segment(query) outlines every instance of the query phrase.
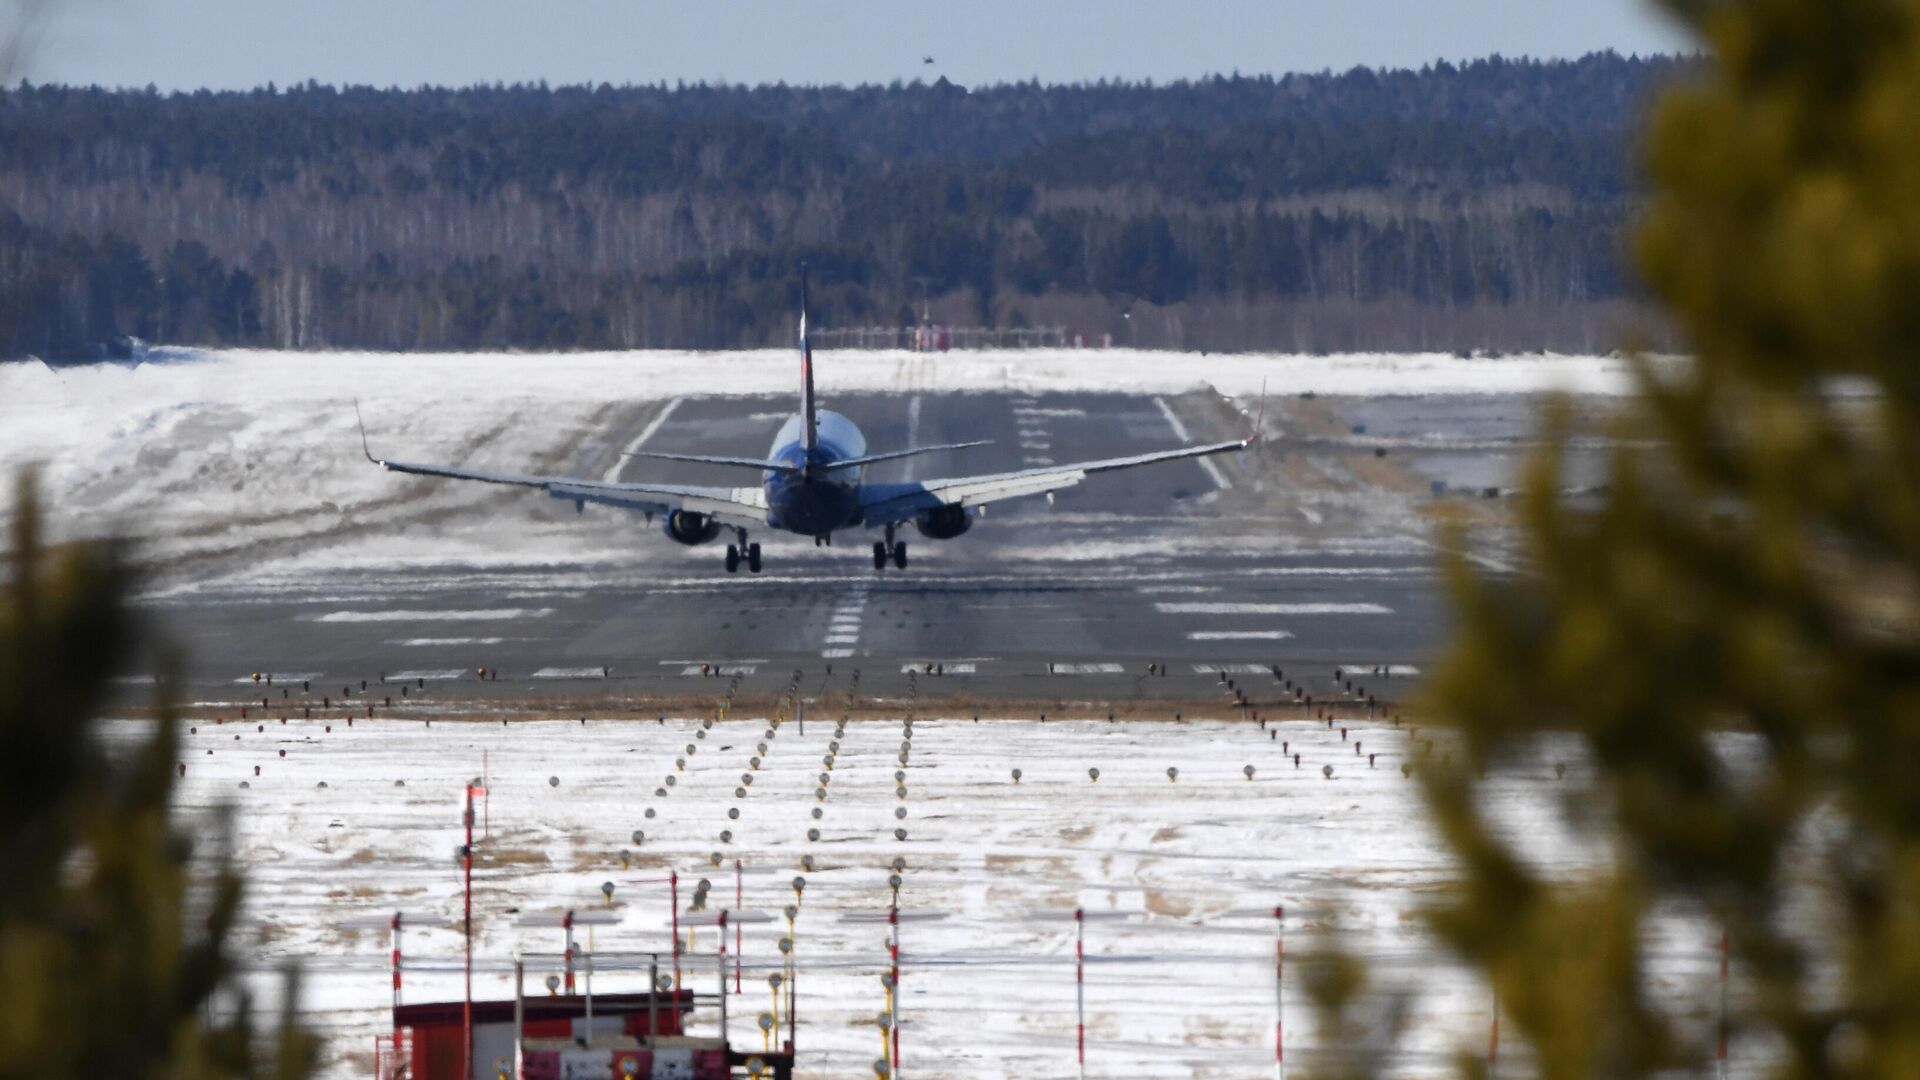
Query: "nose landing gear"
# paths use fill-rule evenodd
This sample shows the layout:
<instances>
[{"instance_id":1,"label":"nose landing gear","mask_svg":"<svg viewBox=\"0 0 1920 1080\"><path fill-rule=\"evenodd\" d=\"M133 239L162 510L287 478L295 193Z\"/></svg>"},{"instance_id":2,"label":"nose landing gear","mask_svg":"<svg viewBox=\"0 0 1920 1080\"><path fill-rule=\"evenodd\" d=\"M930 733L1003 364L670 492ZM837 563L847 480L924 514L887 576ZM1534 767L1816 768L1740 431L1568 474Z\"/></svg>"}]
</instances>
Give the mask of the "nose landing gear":
<instances>
[{"instance_id":1,"label":"nose landing gear","mask_svg":"<svg viewBox=\"0 0 1920 1080\"><path fill-rule=\"evenodd\" d=\"M744 560L750 573L760 573L762 568L761 546L757 543L748 543L746 531L736 529L737 543L728 545L725 554L725 568L728 573L736 573Z\"/></svg>"}]
</instances>

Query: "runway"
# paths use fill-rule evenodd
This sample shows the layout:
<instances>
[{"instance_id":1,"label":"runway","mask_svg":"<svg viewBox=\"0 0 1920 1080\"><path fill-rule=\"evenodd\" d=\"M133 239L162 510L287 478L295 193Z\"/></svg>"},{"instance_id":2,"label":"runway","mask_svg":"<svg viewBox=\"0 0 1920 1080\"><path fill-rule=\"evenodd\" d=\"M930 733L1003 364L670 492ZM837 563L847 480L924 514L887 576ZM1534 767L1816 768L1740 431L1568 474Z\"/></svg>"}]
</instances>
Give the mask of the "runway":
<instances>
[{"instance_id":1,"label":"runway","mask_svg":"<svg viewBox=\"0 0 1920 1080\"><path fill-rule=\"evenodd\" d=\"M386 475L395 509L383 518L291 544L274 542L177 568L146 605L172 640L186 645L197 699L213 700L262 672L280 685L410 679L443 695L669 695L701 692L702 670L735 669L773 686L797 668L859 667L883 695L908 667L939 672L926 691L975 700L1197 700L1214 695L1220 669L1298 671L1330 687L1334 668L1388 666L1410 675L1427 663L1446 629L1432 540L1435 507L1452 502L1486 518L1496 503L1435 496L1432 462L1488 473L1488 431L1528 414L1514 398L1496 420L1485 404L1461 411L1461 429L1436 435L1432 405L1278 396L1269 402L1263 444L1250 452L1093 477L1058 497L995 505L965 536L939 543L907 530L909 568L873 570L867 533L843 534L832 548L763 530L766 572L725 574L719 544L678 546L637 513L560 503L535 492ZM861 425L873 450L989 438L991 445L873 467L870 481L1001 471L1129 454L1246 434L1253 403L1195 391L1175 396L1081 393L851 394L825 402ZM621 456L637 449L760 457L794 402L772 396L670 399L608 409L603 425L537 463L473 456L460 464L504 470L695 483L757 484L753 472ZM1475 558L1493 573L1510 569L1495 517ZM406 446L381 446L379 453L406 461Z\"/></svg>"}]
</instances>

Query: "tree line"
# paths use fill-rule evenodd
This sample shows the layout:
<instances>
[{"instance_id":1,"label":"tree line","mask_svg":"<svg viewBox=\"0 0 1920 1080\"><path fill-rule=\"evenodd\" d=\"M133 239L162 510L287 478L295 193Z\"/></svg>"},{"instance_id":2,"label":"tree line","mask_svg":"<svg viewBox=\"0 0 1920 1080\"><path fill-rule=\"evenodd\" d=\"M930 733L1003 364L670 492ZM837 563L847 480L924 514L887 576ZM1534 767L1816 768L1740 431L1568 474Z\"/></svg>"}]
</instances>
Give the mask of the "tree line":
<instances>
[{"instance_id":1,"label":"tree line","mask_svg":"<svg viewBox=\"0 0 1920 1080\"><path fill-rule=\"evenodd\" d=\"M318 86L178 94L23 84L0 94L0 352L84 356L117 335L205 344L396 349L719 347L773 344L789 335L797 261L808 259L820 279L820 321L833 325L901 324L929 309L940 322L1062 326L1093 339L1123 331L1141 344L1209 348L1562 347L1586 345L1639 301L1621 254L1638 187L1628 148L1648 95L1690 68L1687 61L1598 54L1573 62L1487 61L1404 71L1058 86L1023 83L966 90L943 81L878 87L510 86L408 90Z\"/></svg>"}]
</instances>

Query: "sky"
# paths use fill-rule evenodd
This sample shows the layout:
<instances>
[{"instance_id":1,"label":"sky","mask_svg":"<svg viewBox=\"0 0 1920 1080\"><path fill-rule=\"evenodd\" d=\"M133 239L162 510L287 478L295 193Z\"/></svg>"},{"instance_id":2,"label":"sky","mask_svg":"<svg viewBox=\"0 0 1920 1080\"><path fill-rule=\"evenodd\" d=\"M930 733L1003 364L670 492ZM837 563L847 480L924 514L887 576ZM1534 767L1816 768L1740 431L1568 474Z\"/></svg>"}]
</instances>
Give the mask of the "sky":
<instances>
[{"instance_id":1,"label":"sky","mask_svg":"<svg viewBox=\"0 0 1920 1080\"><path fill-rule=\"evenodd\" d=\"M320 82L403 87L545 80L552 84L688 82L851 84L944 77L965 86L1036 78L1047 84L1113 78L1166 80L1234 72L1275 74L1366 66L1403 67L1486 56L1572 57L1609 48L1625 53L1673 52L1691 45L1648 0L953 0L543 0L37 0L46 9L25 73L35 81L187 89ZM35 6L36 0L0 0L0 11Z\"/></svg>"}]
</instances>

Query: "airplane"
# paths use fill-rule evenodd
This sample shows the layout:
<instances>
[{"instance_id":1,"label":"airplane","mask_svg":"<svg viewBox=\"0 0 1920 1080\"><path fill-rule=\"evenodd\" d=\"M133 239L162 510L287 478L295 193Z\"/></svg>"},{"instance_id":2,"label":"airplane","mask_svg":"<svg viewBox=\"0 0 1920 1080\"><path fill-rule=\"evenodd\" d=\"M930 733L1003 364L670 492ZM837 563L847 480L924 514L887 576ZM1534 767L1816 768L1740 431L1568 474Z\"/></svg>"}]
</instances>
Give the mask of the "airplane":
<instances>
[{"instance_id":1,"label":"airplane","mask_svg":"<svg viewBox=\"0 0 1920 1080\"><path fill-rule=\"evenodd\" d=\"M798 340L801 381L799 411L782 424L765 459L635 451L630 456L759 470L759 486L727 487L494 473L439 465L399 462L374 456L361 421L362 451L369 462L391 472L538 488L583 510L587 503L616 506L661 516L664 535L683 545L702 545L732 531L723 562L728 573L762 570L761 546L749 540L749 529L761 527L806 536L829 546L836 531L882 529L884 538L871 545L874 569L907 568L907 544L896 537L900 527L910 522L924 538L945 541L963 535L991 502L1053 493L1077 485L1089 475L1243 450L1258 442L1265 401L1251 433L1244 438L1136 455L999 473L896 483L865 483L865 466L941 451L960 450L987 444L977 441L871 453L859 428L846 417L819 407L808 335L806 274L802 269Z\"/></svg>"}]
</instances>

